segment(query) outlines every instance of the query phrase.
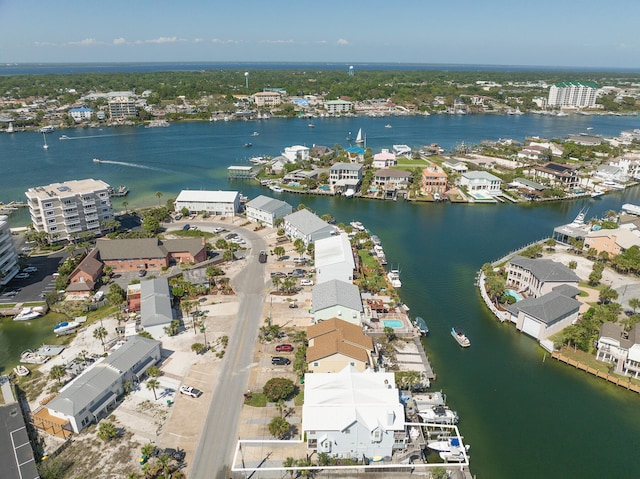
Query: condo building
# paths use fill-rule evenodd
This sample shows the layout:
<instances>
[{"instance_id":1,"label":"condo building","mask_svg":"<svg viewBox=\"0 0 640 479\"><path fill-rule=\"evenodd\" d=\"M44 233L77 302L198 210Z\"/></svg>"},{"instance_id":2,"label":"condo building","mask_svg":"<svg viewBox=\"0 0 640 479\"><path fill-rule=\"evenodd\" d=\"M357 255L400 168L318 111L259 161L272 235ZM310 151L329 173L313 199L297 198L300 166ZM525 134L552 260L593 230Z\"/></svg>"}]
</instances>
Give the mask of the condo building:
<instances>
[{"instance_id":1,"label":"condo building","mask_svg":"<svg viewBox=\"0 0 640 479\"><path fill-rule=\"evenodd\" d=\"M597 85L593 82L561 82L550 87L549 94L548 105L552 107L566 107L589 108L595 107L596 99Z\"/></svg>"},{"instance_id":2,"label":"condo building","mask_svg":"<svg viewBox=\"0 0 640 479\"><path fill-rule=\"evenodd\" d=\"M70 181L31 188L26 192L32 224L36 231L43 231L49 234L52 240L71 239L79 233L88 232L99 235L105 231L103 224L113 219L113 215L109 192L109 185L101 180L84 179Z\"/></svg>"},{"instance_id":3,"label":"condo building","mask_svg":"<svg viewBox=\"0 0 640 479\"><path fill-rule=\"evenodd\" d=\"M19 272L18 257L12 238L7 215L0 215L0 286L4 286L6 284Z\"/></svg>"}]
</instances>

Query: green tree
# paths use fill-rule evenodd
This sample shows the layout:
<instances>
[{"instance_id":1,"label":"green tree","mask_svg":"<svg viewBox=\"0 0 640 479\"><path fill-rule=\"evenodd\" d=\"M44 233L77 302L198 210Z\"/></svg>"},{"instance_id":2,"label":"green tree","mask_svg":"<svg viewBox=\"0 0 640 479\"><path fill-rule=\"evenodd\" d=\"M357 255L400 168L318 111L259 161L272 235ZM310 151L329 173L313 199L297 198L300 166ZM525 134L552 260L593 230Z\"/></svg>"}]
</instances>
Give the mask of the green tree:
<instances>
[{"instance_id":1,"label":"green tree","mask_svg":"<svg viewBox=\"0 0 640 479\"><path fill-rule=\"evenodd\" d=\"M223 260L226 261L232 261L234 258L234 253L232 249L226 249L223 253Z\"/></svg>"},{"instance_id":2,"label":"green tree","mask_svg":"<svg viewBox=\"0 0 640 479\"><path fill-rule=\"evenodd\" d=\"M281 439L285 437L289 431L290 425L283 417L278 416L273 418L270 422L268 426L269 431L272 435L278 439Z\"/></svg>"},{"instance_id":3,"label":"green tree","mask_svg":"<svg viewBox=\"0 0 640 479\"><path fill-rule=\"evenodd\" d=\"M156 366L150 366L146 371L148 376L154 378L155 378L159 377L162 373L160 369Z\"/></svg>"},{"instance_id":4,"label":"green tree","mask_svg":"<svg viewBox=\"0 0 640 479\"><path fill-rule=\"evenodd\" d=\"M633 297L635 298L630 298L628 302L630 308L631 307L632 309L634 314L635 314L637 309L640 308L640 299Z\"/></svg>"},{"instance_id":5,"label":"green tree","mask_svg":"<svg viewBox=\"0 0 640 479\"><path fill-rule=\"evenodd\" d=\"M599 301L604 304L609 303L617 299L619 295L618 294L615 290L610 287L604 287L600 292L599 297Z\"/></svg>"},{"instance_id":6,"label":"green tree","mask_svg":"<svg viewBox=\"0 0 640 479\"><path fill-rule=\"evenodd\" d=\"M155 195L158 199L158 204L160 204L160 200L163 195L163 193L159 191L158 190L155 194Z\"/></svg>"},{"instance_id":7,"label":"green tree","mask_svg":"<svg viewBox=\"0 0 640 479\"><path fill-rule=\"evenodd\" d=\"M160 382L156 379L151 378L147 380L146 388L152 390L154 395L154 399L157 400L156 389L156 388L160 387Z\"/></svg>"},{"instance_id":8,"label":"green tree","mask_svg":"<svg viewBox=\"0 0 640 479\"><path fill-rule=\"evenodd\" d=\"M98 437L104 441L109 441L117 437L118 433L117 429L113 423L106 421L100 423L98 430Z\"/></svg>"},{"instance_id":9,"label":"green tree","mask_svg":"<svg viewBox=\"0 0 640 479\"><path fill-rule=\"evenodd\" d=\"M292 457L286 457L282 464L284 468L292 468L296 466L296 461L297 460ZM288 471L290 475L290 478L293 479L293 476L296 471L292 469Z\"/></svg>"},{"instance_id":10,"label":"green tree","mask_svg":"<svg viewBox=\"0 0 640 479\"><path fill-rule=\"evenodd\" d=\"M275 246L273 250L273 254L276 255L280 260L284 255L285 257L286 252L285 248L282 246Z\"/></svg>"},{"instance_id":11,"label":"green tree","mask_svg":"<svg viewBox=\"0 0 640 479\"><path fill-rule=\"evenodd\" d=\"M153 443L147 443L141 447L141 453L142 455L147 457L148 458L152 456L154 454L156 447Z\"/></svg>"},{"instance_id":12,"label":"green tree","mask_svg":"<svg viewBox=\"0 0 640 479\"><path fill-rule=\"evenodd\" d=\"M573 260L568 263L568 268L574 270L577 268L577 262L574 260Z\"/></svg>"},{"instance_id":13,"label":"green tree","mask_svg":"<svg viewBox=\"0 0 640 479\"><path fill-rule=\"evenodd\" d=\"M276 402L281 399L285 400L292 395L295 389L294 383L290 379L277 377L271 379L266 382L263 388L263 392L269 401Z\"/></svg>"},{"instance_id":14,"label":"green tree","mask_svg":"<svg viewBox=\"0 0 640 479\"><path fill-rule=\"evenodd\" d=\"M60 365L56 365L51 368L49 375L50 378L58 380L58 384L61 384L61 380L66 374L66 370L64 366Z\"/></svg>"},{"instance_id":15,"label":"green tree","mask_svg":"<svg viewBox=\"0 0 640 479\"><path fill-rule=\"evenodd\" d=\"M110 304L116 306L123 304L126 299L126 293L123 288L116 283L113 283L109 286L109 290L106 296Z\"/></svg>"},{"instance_id":16,"label":"green tree","mask_svg":"<svg viewBox=\"0 0 640 479\"><path fill-rule=\"evenodd\" d=\"M93 333L93 337L100 340L103 347L104 347L104 340L107 336L108 335L107 330L102 326L100 326L95 329Z\"/></svg>"},{"instance_id":17,"label":"green tree","mask_svg":"<svg viewBox=\"0 0 640 479\"><path fill-rule=\"evenodd\" d=\"M276 291L279 291L282 283L282 278L278 276L276 276L271 279L273 285L276 289Z\"/></svg>"},{"instance_id":18,"label":"green tree","mask_svg":"<svg viewBox=\"0 0 640 479\"><path fill-rule=\"evenodd\" d=\"M302 255L305 251L306 247L303 240L301 238L297 238L293 243L294 247L298 254Z\"/></svg>"},{"instance_id":19,"label":"green tree","mask_svg":"<svg viewBox=\"0 0 640 479\"><path fill-rule=\"evenodd\" d=\"M191 350L197 354L199 354L203 351L205 347L204 344L198 342L191 344Z\"/></svg>"}]
</instances>

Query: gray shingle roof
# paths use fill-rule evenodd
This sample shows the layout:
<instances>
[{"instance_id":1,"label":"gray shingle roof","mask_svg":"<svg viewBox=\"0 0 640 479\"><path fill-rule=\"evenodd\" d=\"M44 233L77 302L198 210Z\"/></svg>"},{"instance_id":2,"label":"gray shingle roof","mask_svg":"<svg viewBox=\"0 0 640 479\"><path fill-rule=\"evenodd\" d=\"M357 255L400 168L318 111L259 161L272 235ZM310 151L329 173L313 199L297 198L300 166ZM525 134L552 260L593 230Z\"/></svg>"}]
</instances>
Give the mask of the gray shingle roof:
<instances>
[{"instance_id":1,"label":"gray shingle roof","mask_svg":"<svg viewBox=\"0 0 640 479\"><path fill-rule=\"evenodd\" d=\"M361 164L351 163L335 163L335 164L331 166L330 170L339 170L358 171L362 170L363 166Z\"/></svg>"},{"instance_id":2,"label":"gray shingle roof","mask_svg":"<svg viewBox=\"0 0 640 479\"><path fill-rule=\"evenodd\" d=\"M258 209L269 213L273 213L283 206L287 206L291 207L288 203L280 200L263 195L260 195L247 203L246 207L250 207Z\"/></svg>"},{"instance_id":3,"label":"gray shingle roof","mask_svg":"<svg viewBox=\"0 0 640 479\"><path fill-rule=\"evenodd\" d=\"M135 365L144 357L152 353L159 343L159 341L139 336L132 336L121 346L104 360L104 363L109 365L116 370L124 372L133 370Z\"/></svg>"},{"instance_id":4,"label":"gray shingle roof","mask_svg":"<svg viewBox=\"0 0 640 479\"><path fill-rule=\"evenodd\" d=\"M170 294L168 283L166 278L157 278L141 281L141 326L148 327L158 325L168 324L172 321L173 317Z\"/></svg>"},{"instance_id":5,"label":"gray shingle roof","mask_svg":"<svg viewBox=\"0 0 640 479\"><path fill-rule=\"evenodd\" d=\"M202 238L183 238L179 239L173 239L163 240L161 243L161 248L163 247L169 253L187 252L194 256L198 254L205 246Z\"/></svg>"},{"instance_id":6,"label":"gray shingle roof","mask_svg":"<svg viewBox=\"0 0 640 479\"><path fill-rule=\"evenodd\" d=\"M313 213L305 208L284 217L284 220L290 224L296 229L306 236L328 227L331 228L331 225L321 219Z\"/></svg>"},{"instance_id":7,"label":"gray shingle roof","mask_svg":"<svg viewBox=\"0 0 640 479\"><path fill-rule=\"evenodd\" d=\"M141 238L139 239L118 239L114 240L104 239L99 239L96 244L100 252L100 257L103 261L108 260L147 258L165 258L167 254L166 250L160 246L158 238Z\"/></svg>"},{"instance_id":8,"label":"gray shingle roof","mask_svg":"<svg viewBox=\"0 0 640 479\"><path fill-rule=\"evenodd\" d=\"M529 271L541 282L578 282L579 279L575 272L562 264L548 259L531 259L516 255L512 258L510 263L521 267Z\"/></svg>"},{"instance_id":9,"label":"gray shingle roof","mask_svg":"<svg viewBox=\"0 0 640 479\"><path fill-rule=\"evenodd\" d=\"M319 284L313 287L312 294L312 302L313 312L319 311L330 307L338 305L346 307L350 309L362 312L363 310L362 301L358 287L352 284L338 280L332 280L327 282Z\"/></svg>"},{"instance_id":10,"label":"gray shingle roof","mask_svg":"<svg viewBox=\"0 0 640 479\"><path fill-rule=\"evenodd\" d=\"M516 314L520 311L548 325L550 325L565 317L570 315L578 311L581 305L579 301L573 299L565 296L555 291L553 291L538 298L527 298L506 307L511 313Z\"/></svg>"}]
</instances>

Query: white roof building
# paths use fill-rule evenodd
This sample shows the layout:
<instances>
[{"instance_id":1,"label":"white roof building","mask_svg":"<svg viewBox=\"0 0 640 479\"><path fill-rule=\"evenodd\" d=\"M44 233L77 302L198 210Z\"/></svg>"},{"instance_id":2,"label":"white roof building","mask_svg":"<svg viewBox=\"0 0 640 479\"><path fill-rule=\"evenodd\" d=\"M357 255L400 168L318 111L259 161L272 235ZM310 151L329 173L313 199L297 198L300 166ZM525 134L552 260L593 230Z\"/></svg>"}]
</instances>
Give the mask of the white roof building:
<instances>
[{"instance_id":1,"label":"white roof building","mask_svg":"<svg viewBox=\"0 0 640 479\"><path fill-rule=\"evenodd\" d=\"M175 211L180 212L183 208L187 208L190 212L197 213L202 211L206 211L213 215L232 216L240 211L240 194L236 191L218 191L196 190L182 190L176 199L174 205Z\"/></svg>"},{"instance_id":2,"label":"white roof building","mask_svg":"<svg viewBox=\"0 0 640 479\"><path fill-rule=\"evenodd\" d=\"M323 283L316 284L312 289L312 311L315 322L336 318L358 325L362 324L363 307L362 300L358 287L351 283L334 279Z\"/></svg>"},{"instance_id":3,"label":"white roof building","mask_svg":"<svg viewBox=\"0 0 640 479\"><path fill-rule=\"evenodd\" d=\"M501 192L500 187L501 183L501 179L485 171L472 171L462 174L459 181L460 185L466 187L470 193L479 192L485 193L489 195L499 195Z\"/></svg>"},{"instance_id":4,"label":"white roof building","mask_svg":"<svg viewBox=\"0 0 640 479\"><path fill-rule=\"evenodd\" d=\"M155 278L141 281L141 304L140 302L141 325L145 331L148 331L155 339L159 339L165 335L164 328L168 326L174 318L171 303L171 296L167 278Z\"/></svg>"},{"instance_id":5,"label":"white roof building","mask_svg":"<svg viewBox=\"0 0 640 479\"><path fill-rule=\"evenodd\" d=\"M265 224L270 227L274 227L275 220L279 218L283 218L287 215L291 214L293 210L291 206L286 202L273 198L264 195L260 195L246 204L246 214L247 218Z\"/></svg>"},{"instance_id":6,"label":"white roof building","mask_svg":"<svg viewBox=\"0 0 640 479\"><path fill-rule=\"evenodd\" d=\"M285 233L294 241L299 238L303 240L306 245L320 239L329 237L335 234L335 228L331 225L307 209L302 209L284 217L284 225Z\"/></svg>"},{"instance_id":7,"label":"white roof building","mask_svg":"<svg viewBox=\"0 0 640 479\"><path fill-rule=\"evenodd\" d=\"M318 284L333 280L338 280L346 282L352 282L355 263L351 245L347 235L343 233L339 235L315 241L314 259L314 263L316 271L316 281Z\"/></svg>"},{"instance_id":8,"label":"white roof building","mask_svg":"<svg viewBox=\"0 0 640 479\"><path fill-rule=\"evenodd\" d=\"M394 373L366 371L360 373L351 365L337 373L321 373L305 374L305 396L302 415L302 433L307 436L307 448L339 458L375 458L391 456L394 446L402 449L404 445L399 436L405 430L404 421L404 409L399 399L399 392L395 385Z\"/></svg>"},{"instance_id":9,"label":"white roof building","mask_svg":"<svg viewBox=\"0 0 640 479\"><path fill-rule=\"evenodd\" d=\"M286 147L282 154L290 163L295 163L308 160L309 158L310 149L308 147L299 145L293 145L295 146Z\"/></svg>"}]
</instances>

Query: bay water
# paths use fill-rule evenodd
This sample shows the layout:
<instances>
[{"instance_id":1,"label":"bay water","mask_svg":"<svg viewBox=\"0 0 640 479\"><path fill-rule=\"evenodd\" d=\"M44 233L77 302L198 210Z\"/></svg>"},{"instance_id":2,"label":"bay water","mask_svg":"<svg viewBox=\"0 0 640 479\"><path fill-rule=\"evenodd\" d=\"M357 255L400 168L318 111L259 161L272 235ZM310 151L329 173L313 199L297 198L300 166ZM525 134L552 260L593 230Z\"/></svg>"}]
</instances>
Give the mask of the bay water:
<instances>
[{"instance_id":1,"label":"bay water","mask_svg":"<svg viewBox=\"0 0 640 479\"><path fill-rule=\"evenodd\" d=\"M483 305L473 281L481 265L534 240L551 235L554 226L571 221L582 208L588 208L587 217L598 216L610 209L618 210L623 203L639 203L640 188L633 188L595 200L587 199L531 205L497 205L425 204L306 196L282 193L277 196L295 206L302 202L319 214L329 213L345 224L356 219L381 238L389 262L401 270L401 297L411 308L410 314L425 317L431 332L424 345L438 377L432 387L445 390L449 404L461 415L460 428L471 449L472 472L479 477L504 478L575 477L588 478L636 476L635 447L640 431L640 397L551 360L533 339L496 320ZM44 151L42 134L27 132L0 135L1 201L23 200L26 188L52 182L91 177L109 182L113 187L125 183L131 190L129 197L114 200L116 208L159 204L184 189L236 189L251 198L260 194L275 195L255 183L226 181L226 168L233 164L247 164L250 155L276 155L288 145L348 145L345 139L362 127L374 152L402 143L414 147L435 142L446 149L483 140L511 137L519 141L532 134L552 139L583 132L610 136L638 126L638 117L574 116L559 118L533 115L511 116L450 116L313 119L314 128L308 128L309 120L282 119L248 122L176 123L167 128L146 129L139 127L61 130L47 137L50 148ZM40 319L31 324L0 323L0 368L16 361L16 356L5 354L6 340L20 343L13 351L39 346L42 337L33 338L27 333ZM472 341L472 347L462 351L448 333L452 325L462 326ZM13 214L11 224L17 226L28 223L28 213ZM70 140L57 140L64 133Z\"/></svg>"}]
</instances>

